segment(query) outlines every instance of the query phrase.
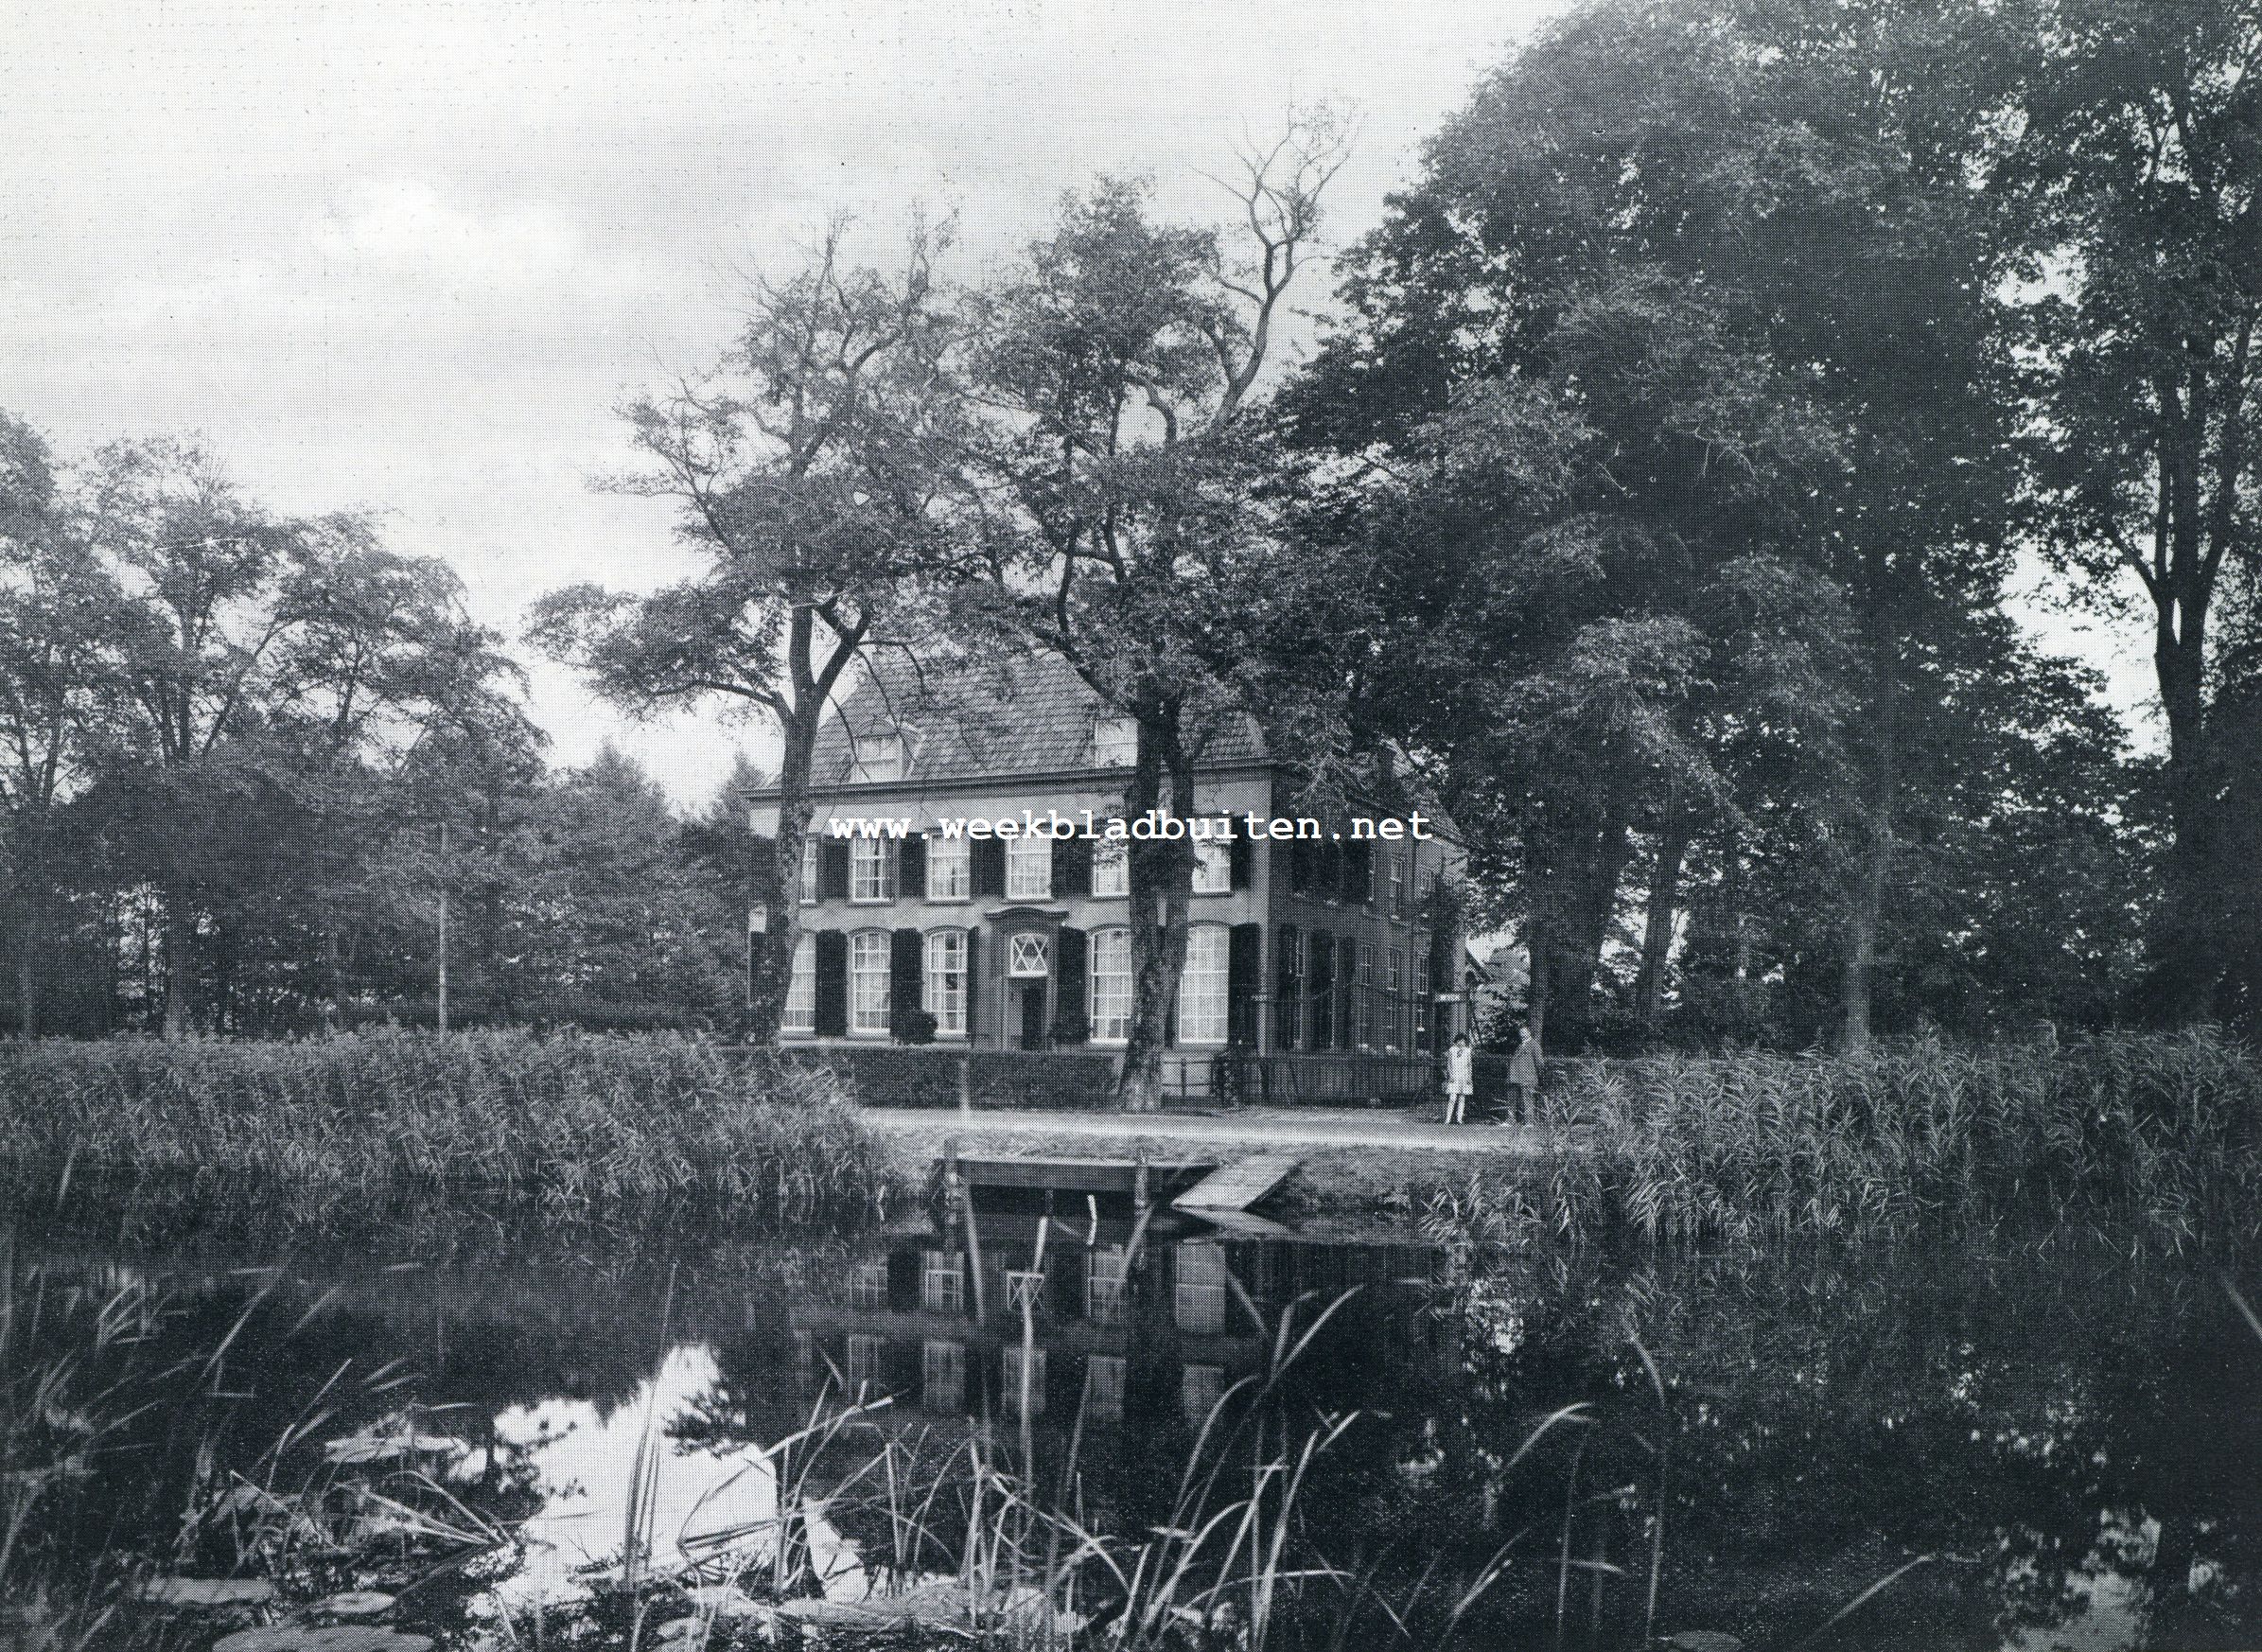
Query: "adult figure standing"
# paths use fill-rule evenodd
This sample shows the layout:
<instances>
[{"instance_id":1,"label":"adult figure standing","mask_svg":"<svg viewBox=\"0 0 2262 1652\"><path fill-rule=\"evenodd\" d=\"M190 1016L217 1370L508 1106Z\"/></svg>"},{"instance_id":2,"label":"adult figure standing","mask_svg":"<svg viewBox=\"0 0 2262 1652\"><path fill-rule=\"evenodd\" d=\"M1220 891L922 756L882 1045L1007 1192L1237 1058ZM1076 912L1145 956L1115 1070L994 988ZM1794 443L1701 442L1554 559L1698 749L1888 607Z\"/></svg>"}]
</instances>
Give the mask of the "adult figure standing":
<instances>
[{"instance_id":1,"label":"adult figure standing","mask_svg":"<svg viewBox=\"0 0 2262 1652\"><path fill-rule=\"evenodd\" d=\"M1448 1124L1464 1124L1466 1105L1473 1089L1474 1055L1467 1034L1456 1035L1447 1053L1446 1062L1446 1100L1445 1122Z\"/></svg>"},{"instance_id":2,"label":"adult figure standing","mask_svg":"<svg viewBox=\"0 0 2262 1652\"><path fill-rule=\"evenodd\" d=\"M1536 1115L1536 1097L1543 1071L1544 1058L1538 1038L1527 1022L1518 1026L1519 1042L1510 1060L1508 1078L1513 1099L1515 1123L1526 1123L1528 1103L1533 1116Z\"/></svg>"}]
</instances>

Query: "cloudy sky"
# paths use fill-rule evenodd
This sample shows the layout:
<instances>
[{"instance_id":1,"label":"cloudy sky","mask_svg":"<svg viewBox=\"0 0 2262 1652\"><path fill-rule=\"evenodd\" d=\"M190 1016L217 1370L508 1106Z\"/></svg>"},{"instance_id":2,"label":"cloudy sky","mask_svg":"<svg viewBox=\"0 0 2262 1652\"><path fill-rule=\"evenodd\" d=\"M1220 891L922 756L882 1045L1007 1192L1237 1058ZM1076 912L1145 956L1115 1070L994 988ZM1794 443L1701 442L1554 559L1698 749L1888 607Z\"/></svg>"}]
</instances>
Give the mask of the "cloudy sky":
<instances>
[{"instance_id":1,"label":"cloudy sky","mask_svg":"<svg viewBox=\"0 0 2262 1652\"><path fill-rule=\"evenodd\" d=\"M1334 189L1336 241L1363 230L1478 71L1561 0L0 0L0 404L31 419L67 451L119 433L202 432L254 493L287 508L378 507L398 549L445 555L461 571L478 617L514 635L533 596L572 579L646 587L680 570L665 506L592 492L588 481L628 458L614 409L624 393L706 362L728 338L748 272L784 268L830 215L855 213L864 254L885 255L915 204L959 213L959 272L973 274L1039 231L1059 193L1105 171L1150 173L1167 212L1217 216L1223 197L1199 174L1225 167L1241 133L1273 132L1295 100L1348 99L1363 115L1358 154ZM562 761L583 760L607 733L641 753L680 799L698 799L758 735L698 713L639 729L595 704L561 670L537 669L534 702Z\"/></svg>"}]
</instances>

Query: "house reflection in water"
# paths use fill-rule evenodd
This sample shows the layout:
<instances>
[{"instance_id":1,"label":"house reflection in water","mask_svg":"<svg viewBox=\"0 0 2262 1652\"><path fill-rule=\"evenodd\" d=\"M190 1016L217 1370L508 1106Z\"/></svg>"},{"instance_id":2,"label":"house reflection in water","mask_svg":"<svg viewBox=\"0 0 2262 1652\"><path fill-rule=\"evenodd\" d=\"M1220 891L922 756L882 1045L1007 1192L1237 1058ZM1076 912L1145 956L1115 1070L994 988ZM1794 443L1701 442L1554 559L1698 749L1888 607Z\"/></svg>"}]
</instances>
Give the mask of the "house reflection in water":
<instances>
[{"instance_id":1,"label":"house reflection in water","mask_svg":"<svg viewBox=\"0 0 2262 1652\"><path fill-rule=\"evenodd\" d=\"M1266 1373L1284 1312L1305 1327L1345 1292L1351 1292L1283 1387L1325 1411L1406 1409L1411 1391L1454 1383L1460 1355L1453 1323L1428 1310L1437 1255L1425 1246L1315 1244L1279 1239L1222 1239L1210 1234L1144 1241L1134 1256L1129 1220L1102 1217L1096 1227L1051 1221L1040 1276L1031 1276L1040 1223L1035 1213L984 1211L964 1227L888 1236L882 1250L791 1290L784 1305L804 1407L825 1387L890 1397L894 1408L934 1425L1019 1418L1025 1385L1030 1420L1064 1435L1080 1413L1087 1430L1172 1424L1197 1430L1233 1383ZM1029 1294L1031 1333L1025 1373L1022 1292Z\"/></svg>"}]
</instances>

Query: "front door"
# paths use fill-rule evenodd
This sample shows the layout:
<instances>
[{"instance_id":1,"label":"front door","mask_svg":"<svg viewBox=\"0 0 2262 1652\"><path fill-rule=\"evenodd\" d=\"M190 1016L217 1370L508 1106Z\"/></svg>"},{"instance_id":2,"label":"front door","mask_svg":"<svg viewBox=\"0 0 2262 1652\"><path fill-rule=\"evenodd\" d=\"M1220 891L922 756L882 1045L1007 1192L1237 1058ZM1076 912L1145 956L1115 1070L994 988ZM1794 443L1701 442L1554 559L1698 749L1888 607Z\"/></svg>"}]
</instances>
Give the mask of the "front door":
<instances>
[{"instance_id":1,"label":"front door","mask_svg":"<svg viewBox=\"0 0 2262 1652\"><path fill-rule=\"evenodd\" d=\"M1021 1016L1020 1047L1025 1050L1043 1050L1045 1046L1045 982L1030 981L1023 984L1020 990Z\"/></svg>"}]
</instances>

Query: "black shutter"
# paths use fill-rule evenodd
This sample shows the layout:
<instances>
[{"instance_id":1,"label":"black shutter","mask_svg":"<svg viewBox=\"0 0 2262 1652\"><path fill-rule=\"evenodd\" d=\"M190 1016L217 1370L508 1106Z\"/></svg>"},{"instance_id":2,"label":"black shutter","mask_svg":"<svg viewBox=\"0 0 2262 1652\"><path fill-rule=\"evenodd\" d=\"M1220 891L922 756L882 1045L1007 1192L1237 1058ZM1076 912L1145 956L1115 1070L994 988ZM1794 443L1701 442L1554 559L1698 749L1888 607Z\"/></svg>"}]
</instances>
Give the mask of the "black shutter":
<instances>
[{"instance_id":1,"label":"black shutter","mask_svg":"<svg viewBox=\"0 0 2262 1652\"><path fill-rule=\"evenodd\" d=\"M973 894L976 897L1003 895L1005 888L1005 844L997 838L979 838L970 841L970 870Z\"/></svg>"},{"instance_id":2,"label":"black shutter","mask_svg":"<svg viewBox=\"0 0 2262 1652\"><path fill-rule=\"evenodd\" d=\"M979 1023L977 1016L978 1003L978 988L981 977L977 956L978 932L970 926L965 935L965 1004L967 1039L970 1046L978 1042Z\"/></svg>"},{"instance_id":3,"label":"black shutter","mask_svg":"<svg viewBox=\"0 0 2262 1652\"><path fill-rule=\"evenodd\" d=\"M1337 1012L1337 1044L1339 1048L1351 1049L1356 1045L1354 1007L1357 988L1355 972L1356 943L1346 939L1341 944L1341 967L1338 974Z\"/></svg>"},{"instance_id":4,"label":"black shutter","mask_svg":"<svg viewBox=\"0 0 2262 1652\"><path fill-rule=\"evenodd\" d=\"M819 1036L840 1037L846 1035L848 996L848 944L845 933L822 929L815 933L815 1032Z\"/></svg>"},{"instance_id":5,"label":"black shutter","mask_svg":"<svg viewBox=\"0 0 2262 1652\"><path fill-rule=\"evenodd\" d=\"M1064 926L1057 932L1056 981L1057 985L1056 1021L1065 1020L1088 1025L1087 961L1087 933L1079 928Z\"/></svg>"},{"instance_id":6,"label":"black shutter","mask_svg":"<svg viewBox=\"0 0 2262 1652\"><path fill-rule=\"evenodd\" d=\"M847 841L820 840L818 893L822 900L848 899L850 891L850 846Z\"/></svg>"},{"instance_id":7,"label":"black shutter","mask_svg":"<svg viewBox=\"0 0 2262 1652\"><path fill-rule=\"evenodd\" d=\"M891 934L889 1026L891 1034L901 1038L907 1015L921 1008L922 935L917 928L897 928Z\"/></svg>"},{"instance_id":8,"label":"black shutter","mask_svg":"<svg viewBox=\"0 0 2262 1652\"><path fill-rule=\"evenodd\" d=\"M1244 835L1237 835L1230 840L1229 854L1230 887L1236 890L1246 889L1253 882L1253 841Z\"/></svg>"},{"instance_id":9,"label":"black shutter","mask_svg":"<svg viewBox=\"0 0 2262 1652\"><path fill-rule=\"evenodd\" d=\"M1372 844L1362 839L1345 844L1341 898L1347 904L1365 904L1371 899Z\"/></svg>"},{"instance_id":10,"label":"black shutter","mask_svg":"<svg viewBox=\"0 0 2262 1652\"><path fill-rule=\"evenodd\" d=\"M1320 887L1318 892L1325 899L1336 901L1341 899L1345 879L1343 848L1339 842L1329 842L1322 847L1320 870Z\"/></svg>"},{"instance_id":11,"label":"black shutter","mask_svg":"<svg viewBox=\"0 0 2262 1652\"><path fill-rule=\"evenodd\" d=\"M903 840L900 847L899 874L899 893L905 899L924 899L927 894L926 873L927 845L923 836L911 836Z\"/></svg>"},{"instance_id":12,"label":"black shutter","mask_svg":"<svg viewBox=\"0 0 2262 1652\"><path fill-rule=\"evenodd\" d=\"M1064 897L1092 895L1094 847L1092 840L1080 835L1056 840L1053 845L1055 894Z\"/></svg>"},{"instance_id":13,"label":"black shutter","mask_svg":"<svg viewBox=\"0 0 2262 1652\"><path fill-rule=\"evenodd\" d=\"M1229 935L1228 985L1228 1041L1254 1048L1257 1043L1256 1001L1261 986L1261 925L1253 922L1235 925Z\"/></svg>"},{"instance_id":14,"label":"black shutter","mask_svg":"<svg viewBox=\"0 0 2262 1652\"><path fill-rule=\"evenodd\" d=\"M1296 1049L1298 1043L1298 931L1294 925L1283 923L1276 927L1274 937L1276 951L1276 1046L1284 1051Z\"/></svg>"}]
</instances>

